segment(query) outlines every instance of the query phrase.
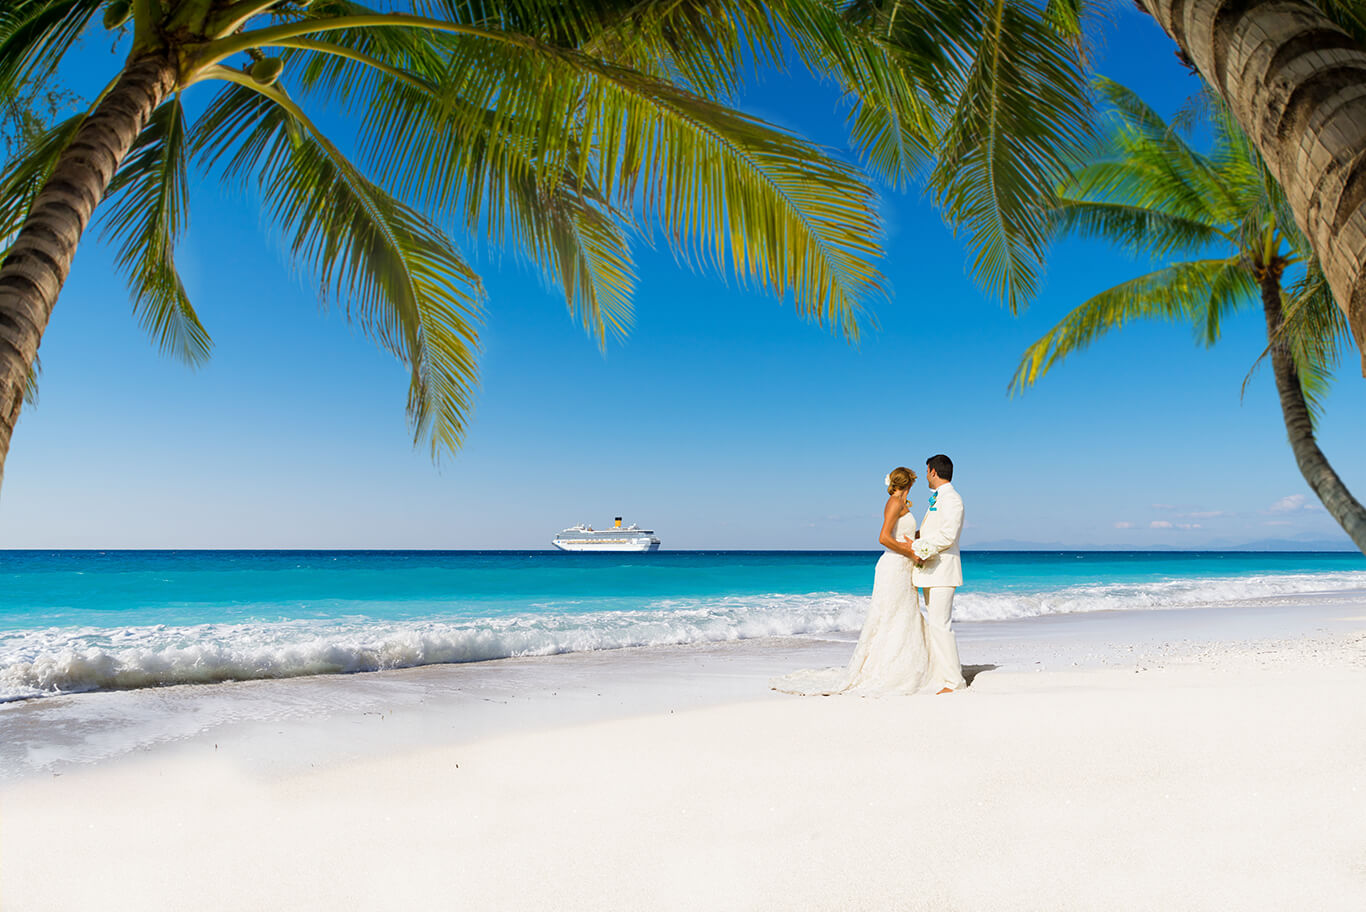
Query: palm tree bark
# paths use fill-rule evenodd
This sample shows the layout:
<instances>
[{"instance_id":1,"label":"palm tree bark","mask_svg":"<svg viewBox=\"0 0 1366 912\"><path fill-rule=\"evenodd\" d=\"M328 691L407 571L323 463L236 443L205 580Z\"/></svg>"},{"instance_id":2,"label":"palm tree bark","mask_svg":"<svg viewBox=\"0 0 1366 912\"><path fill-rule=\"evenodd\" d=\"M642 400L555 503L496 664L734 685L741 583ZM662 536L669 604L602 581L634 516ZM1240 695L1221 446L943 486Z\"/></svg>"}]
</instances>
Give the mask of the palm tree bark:
<instances>
[{"instance_id":1,"label":"palm tree bark","mask_svg":"<svg viewBox=\"0 0 1366 912\"><path fill-rule=\"evenodd\" d=\"M84 230L116 171L153 112L173 90L178 75L174 62L163 54L149 54L130 61L115 86L88 117L60 158L39 194L0 267L0 480L38 347Z\"/></svg>"},{"instance_id":2,"label":"palm tree bark","mask_svg":"<svg viewBox=\"0 0 1366 912\"><path fill-rule=\"evenodd\" d=\"M1227 103L1286 193L1297 223L1309 238L1325 272L1338 306L1346 313L1366 368L1366 50L1322 13L1302 0L1138 0L1177 44L1185 58Z\"/></svg>"},{"instance_id":3,"label":"palm tree bark","mask_svg":"<svg viewBox=\"0 0 1366 912\"><path fill-rule=\"evenodd\" d=\"M1283 318L1280 267L1264 271L1260 281L1272 366L1288 437L1298 466L1305 480L1328 511L1362 552L1366 554L1366 508L1354 497L1329 463L1316 442L1309 410L1295 363L1281 333Z\"/></svg>"}]
</instances>

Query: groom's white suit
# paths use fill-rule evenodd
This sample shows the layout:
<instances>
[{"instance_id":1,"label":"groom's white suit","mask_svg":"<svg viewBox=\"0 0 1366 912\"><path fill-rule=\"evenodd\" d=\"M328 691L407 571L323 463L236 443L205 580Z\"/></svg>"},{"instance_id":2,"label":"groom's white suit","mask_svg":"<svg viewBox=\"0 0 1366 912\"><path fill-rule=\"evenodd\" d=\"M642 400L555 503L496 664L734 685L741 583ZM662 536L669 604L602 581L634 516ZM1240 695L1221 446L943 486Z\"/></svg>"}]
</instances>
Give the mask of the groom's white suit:
<instances>
[{"instance_id":1,"label":"groom's white suit","mask_svg":"<svg viewBox=\"0 0 1366 912\"><path fill-rule=\"evenodd\" d=\"M917 554L927 555L922 564L913 569L913 585L926 591L926 628L931 664L930 672L932 680L939 686L956 690L966 686L962 673L955 637L951 629L951 609L956 588L962 584L962 574L959 541L964 522L963 501L950 482L944 482L933 493L933 498L922 522L914 548Z\"/></svg>"}]
</instances>

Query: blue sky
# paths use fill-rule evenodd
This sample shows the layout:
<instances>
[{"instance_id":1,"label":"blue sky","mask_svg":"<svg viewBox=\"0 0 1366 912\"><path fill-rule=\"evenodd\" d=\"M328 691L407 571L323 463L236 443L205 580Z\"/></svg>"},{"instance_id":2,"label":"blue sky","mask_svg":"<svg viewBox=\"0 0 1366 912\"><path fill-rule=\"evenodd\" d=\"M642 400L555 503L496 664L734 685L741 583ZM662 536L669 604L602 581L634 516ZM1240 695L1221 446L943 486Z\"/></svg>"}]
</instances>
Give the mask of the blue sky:
<instances>
[{"instance_id":1,"label":"blue sky","mask_svg":"<svg viewBox=\"0 0 1366 912\"><path fill-rule=\"evenodd\" d=\"M1071 359L1023 397L1008 398L1007 384L1021 351L1073 305L1145 268L1102 244L1067 242L1057 247L1044 292L1025 315L1015 319L973 286L965 271L967 252L918 193L883 193L891 298L876 309L881 328L853 348L765 295L679 265L667 249L640 249L636 324L628 341L599 352L536 273L506 254L474 252L489 292L480 397L465 449L438 467L413 446L404 422L405 370L334 313L322 314L307 280L293 275L254 204L196 183L190 232L178 255L187 284L216 345L212 362L197 371L159 356L136 324L105 245L85 243L43 341L41 403L21 417L0 493L0 547L361 548L539 548L564 525L622 515L654 528L669 548L874 548L888 469L944 451L954 458L968 513L967 547L1009 540L1078 547L1205 547L1267 538L1348 541L1315 502L1290 456L1269 371L1260 372L1240 402L1241 378L1265 345L1261 315L1253 310L1231 324L1220 346L1206 351L1181 327L1134 326ZM1169 114L1197 87L1152 21L1123 3L1101 37L1096 66ZM833 146L845 146L837 94L803 76L770 74L743 99L746 109ZM1320 442L1350 487L1366 492L1361 415L1366 386L1348 363L1329 402ZM91 39L78 76L113 72L107 36Z\"/></svg>"}]
</instances>

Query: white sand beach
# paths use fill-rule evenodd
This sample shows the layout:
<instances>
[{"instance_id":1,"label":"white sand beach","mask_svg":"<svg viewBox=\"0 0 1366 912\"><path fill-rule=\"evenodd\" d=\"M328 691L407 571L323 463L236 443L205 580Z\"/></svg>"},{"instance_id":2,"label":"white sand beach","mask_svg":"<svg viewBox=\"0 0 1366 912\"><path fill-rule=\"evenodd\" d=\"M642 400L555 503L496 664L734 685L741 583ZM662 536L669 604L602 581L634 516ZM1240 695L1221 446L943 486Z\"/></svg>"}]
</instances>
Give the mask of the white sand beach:
<instances>
[{"instance_id":1,"label":"white sand beach","mask_svg":"<svg viewBox=\"0 0 1366 912\"><path fill-rule=\"evenodd\" d=\"M766 691L768 675L847 657L849 642L807 639L593 653L357 675L79 695L0 707L0 907L7 911L218 909L1199 910L1358 910L1366 906L1366 593L1169 611L1119 612L965 625L960 639L972 686L950 697L796 698Z\"/></svg>"}]
</instances>

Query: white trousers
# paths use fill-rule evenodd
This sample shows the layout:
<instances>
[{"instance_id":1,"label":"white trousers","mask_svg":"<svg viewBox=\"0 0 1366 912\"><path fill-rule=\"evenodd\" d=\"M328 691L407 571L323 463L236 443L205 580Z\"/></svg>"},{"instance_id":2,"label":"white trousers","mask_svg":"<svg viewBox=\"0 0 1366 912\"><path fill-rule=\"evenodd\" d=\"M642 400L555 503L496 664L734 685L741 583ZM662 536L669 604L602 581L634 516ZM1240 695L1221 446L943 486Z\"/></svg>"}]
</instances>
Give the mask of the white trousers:
<instances>
[{"instance_id":1,"label":"white trousers","mask_svg":"<svg viewBox=\"0 0 1366 912\"><path fill-rule=\"evenodd\" d=\"M966 687L966 682L963 676L955 636L951 629L951 610L956 589L952 587L934 587L923 590L926 602L925 625L930 664L930 680L938 688L950 688L956 690Z\"/></svg>"}]
</instances>

